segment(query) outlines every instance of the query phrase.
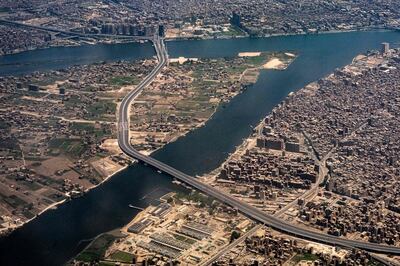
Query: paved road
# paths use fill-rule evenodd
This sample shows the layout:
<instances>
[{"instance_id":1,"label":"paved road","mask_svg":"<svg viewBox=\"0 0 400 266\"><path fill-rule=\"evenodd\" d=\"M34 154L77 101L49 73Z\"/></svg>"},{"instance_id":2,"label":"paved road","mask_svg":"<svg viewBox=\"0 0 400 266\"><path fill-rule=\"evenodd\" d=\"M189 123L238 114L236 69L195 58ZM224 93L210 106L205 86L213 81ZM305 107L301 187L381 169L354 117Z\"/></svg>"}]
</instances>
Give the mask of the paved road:
<instances>
[{"instance_id":1,"label":"paved road","mask_svg":"<svg viewBox=\"0 0 400 266\"><path fill-rule=\"evenodd\" d=\"M382 255L381 255L370 253L371 257L373 258L384 265L389 266L400 266L400 263L397 262L391 259L386 257L382 257Z\"/></svg>"},{"instance_id":2,"label":"paved road","mask_svg":"<svg viewBox=\"0 0 400 266\"><path fill-rule=\"evenodd\" d=\"M267 214L251 205L222 192L215 188L205 183L151 157L144 155L137 151L130 145L129 136L129 111L132 101L139 95L142 90L150 84L168 62L168 55L162 39L155 37L153 42L156 50L159 62L150 74L133 90L123 99L119 108L118 139L120 148L128 155L136 159L154 167L170 175L200 191L236 209L254 220L271 227L282 232L305 239L330 245L335 245L345 247L353 247L379 253L387 253L400 255L400 248L396 247L371 243L356 241L337 237L300 227L281 220L277 217Z\"/></svg>"},{"instance_id":3,"label":"paved road","mask_svg":"<svg viewBox=\"0 0 400 266\"><path fill-rule=\"evenodd\" d=\"M255 232L263 227L261 226L263 225L259 224L255 226L247 232L242 235L231 243L224 247L214 255L206 261L198 265L201 266L208 266L215 262L227 252L229 251L238 245L242 242L248 237L249 237L255 233Z\"/></svg>"}]
</instances>

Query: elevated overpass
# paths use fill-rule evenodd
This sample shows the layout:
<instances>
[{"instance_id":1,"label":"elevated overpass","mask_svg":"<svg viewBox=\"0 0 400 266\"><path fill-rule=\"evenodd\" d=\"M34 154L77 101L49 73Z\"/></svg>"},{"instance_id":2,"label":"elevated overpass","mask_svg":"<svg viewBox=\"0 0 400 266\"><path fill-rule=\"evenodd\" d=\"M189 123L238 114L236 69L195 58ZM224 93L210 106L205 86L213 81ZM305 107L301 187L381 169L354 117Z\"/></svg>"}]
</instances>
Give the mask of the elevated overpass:
<instances>
[{"instance_id":1,"label":"elevated overpass","mask_svg":"<svg viewBox=\"0 0 400 266\"><path fill-rule=\"evenodd\" d=\"M250 218L262 224L267 225L279 231L301 238L330 245L351 248L357 248L373 252L400 255L400 248L392 246L378 244L358 241L333 236L315 231L299 226L294 225L266 213L249 204L237 199L174 168L149 156L143 155L132 147L130 143L129 128L129 120L130 106L132 102L154 79L168 62L168 56L166 48L162 39L156 36L153 41L159 62L149 75L134 89L122 100L118 113L118 140L120 148L128 155L142 162L152 166L187 184L200 191L236 209Z\"/></svg>"}]
</instances>

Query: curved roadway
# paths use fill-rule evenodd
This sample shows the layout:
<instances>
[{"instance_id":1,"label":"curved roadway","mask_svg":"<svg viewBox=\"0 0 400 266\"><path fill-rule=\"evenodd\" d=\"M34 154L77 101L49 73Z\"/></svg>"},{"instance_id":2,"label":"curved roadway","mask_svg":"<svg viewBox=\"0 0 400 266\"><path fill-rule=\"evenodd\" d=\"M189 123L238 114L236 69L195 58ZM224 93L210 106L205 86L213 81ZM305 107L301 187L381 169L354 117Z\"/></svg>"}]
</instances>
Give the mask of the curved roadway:
<instances>
[{"instance_id":1,"label":"curved roadway","mask_svg":"<svg viewBox=\"0 0 400 266\"><path fill-rule=\"evenodd\" d=\"M151 157L144 155L137 151L130 145L129 134L129 121L130 105L132 102L144 88L148 86L167 63L168 57L166 49L162 39L156 37L153 41L159 62L150 74L133 90L123 99L119 108L118 139L119 145L123 152L132 157L156 168L180 180L210 196L222 202L235 208L252 219L282 232L302 238L330 245L334 245L351 248L352 247L374 252L400 255L400 248L392 246L364 242L341 238L303 228L289 223L271 215L267 214L253 206L222 192L211 186L200 181L195 178L180 171Z\"/></svg>"}]
</instances>

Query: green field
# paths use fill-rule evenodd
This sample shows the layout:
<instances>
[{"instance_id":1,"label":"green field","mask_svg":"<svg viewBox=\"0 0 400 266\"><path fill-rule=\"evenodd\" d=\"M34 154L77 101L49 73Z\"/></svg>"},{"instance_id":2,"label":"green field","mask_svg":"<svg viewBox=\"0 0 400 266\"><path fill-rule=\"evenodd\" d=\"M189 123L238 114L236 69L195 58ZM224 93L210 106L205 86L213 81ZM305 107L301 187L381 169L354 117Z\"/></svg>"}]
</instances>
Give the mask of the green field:
<instances>
[{"instance_id":1,"label":"green field","mask_svg":"<svg viewBox=\"0 0 400 266\"><path fill-rule=\"evenodd\" d=\"M199 192L195 191L190 193L189 194L180 192L176 193L175 198L179 200L180 199L185 199L191 201L198 202L203 206L211 206L214 200L212 197L209 197Z\"/></svg>"},{"instance_id":2,"label":"green field","mask_svg":"<svg viewBox=\"0 0 400 266\"><path fill-rule=\"evenodd\" d=\"M301 261L314 261L318 259L318 256L314 254L309 253L305 253L303 254L298 254L292 258L292 262L296 263L296 264L300 262Z\"/></svg>"},{"instance_id":3,"label":"green field","mask_svg":"<svg viewBox=\"0 0 400 266\"><path fill-rule=\"evenodd\" d=\"M65 99L64 102L65 109L66 108L75 108L75 107L83 105L83 103L81 99L78 95L71 95L70 97Z\"/></svg>"},{"instance_id":4,"label":"green field","mask_svg":"<svg viewBox=\"0 0 400 266\"><path fill-rule=\"evenodd\" d=\"M8 197L4 197L3 200L7 203L14 208L19 208L17 207L25 205L28 203L26 202L17 196L16 195L12 195Z\"/></svg>"},{"instance_id":5,"label":"green field","mask_svg":"<svg viewBox=\"0 0 400 266\"><path fill-rule=\"evenodd\" d=\"M101 138L105 136L109 135L112 133L110 129L107 129L102 126L99 128L95 128L95 125L92 123L71 123L73 124L69 127L73 130L84 131L86 131L88 134L93 135L97 138Z\"/></svg>"},{"instance_id":6,"label":"green field","mask_svg":"<svg viewBox=\"0 0 400 266\"><path fill-rule=\"evenodd\" d=\"M11 135L9 138L3 138L0 143L0 149L6 149L15 151L18 155L20 152L20 147L18 143L18 139L14 138L16 137ZM9 155L11 155L10 153ZM7 130L8 132L8 129Z\"/></svg>"},{"instance_id":7,"label":"green field","mask_svg":"<svg viewBox=\"0 0 400 266\"><path fill-rule=\"evenodd\" d=\"M116 105L114 102L110 101L102 100L104 101L99 101L94 103L87 108L88 113L86 116L87 119L95 120L96 119L104 119L104 115L111 115L115 114L116 110Z\"/></svg>"},{"instance_id":8,"label":"green field","mask_svg":"<svg viewBox=\"0 0 400 266\"><path fill-rule=\"evenodd\" d=\"M82 141L73 139L59 138L61 139L54 139L50 140L49 144L49 148L53 149L57 149L61 152L72 156L73 157L79 157L85 150L86 146ZM57 153L54 151L50 152L53 153Z\"/></svg>"},{"instance_id":9,"label":"green field","mask_svg":"<svg viewBox=\"0 0 400 266\"><path fill-rule=\"evenodd\" d=\"M247 64L253 65L255 67L261 66L262 65L267 62L267 61L270 57L271 56L265 53L261 53L261 55L252 57L246 57L245 59Z\"/></svg>"},{"instance_id":10,"label":"green field","mask_svg":"<svg viewBox=\"0 0 400 266\"><path fill-rule=\"evenodd\" d=\"M24 181L26 180L23 180L19 182L23 183L22 184L28 187L32 190L35 191L43 187L38 184L39 183Z\"/></svg>"},{"instance_id":11,"label":"green field","mask_svg":"<svg viewBox=\"0 0 400 266\"><path fill-rule=\"evenodd\" d=\"M115 263L111 262L104 261L100 261L98 265L101 266L110 266L117 265Z\"/></svg>"},{"instance_id":12,"label":"green field","mask_svg":"<svg viewBox=\"0 0 400 266\"><path fill-rule=\"evenodd\" d=\"M109 84L113 86L119 86L134 85L138 84L140 81L140 79L136 77L132 76L116 76L109 79Z\"/></svg>"},{"instance_id":13,"label":"green field","mask_svg":"<svg viewBox=\"0 0 400 266\"><path fill-rule=\"evenodd\" d=\"M97 238L84 250L76 257L76 260L86 262L92 262L97 260L101 260L104 256L107 249L112 243L116 238L116 237L110 234L107 233L102 235Z\"/></svg>"},{"instance_id":14,"label":"green field","mask_svg":"<svg viewBox=\"0 0 400 266\"><path fill-rule=\"evenodd\" d=\"M175 234L173 234L174 238L176 238L176 239L187 243L191 245L195 243L196 241L194 240L181 235Z\"/></svg>"},{"instance_id":15,"label":"green field","mask_svg":"<svg viewBox=\"0 0 400 266\"><path fill-rule=\"evenodd\" d=\"M245 35L240 29L235 26L231 26L228 31L224 32L220 33L222 34L216 34L219 35L232 37L239 36L243 36Z\"/></svg>"},{"instance_id":16,"label":"green field","mask_svg":"<svg viewBox=\"0 0 400 266\"><path fill-rule=\"evenodd\" d=\"M7 132L9 131L11 127L9 123L8 122L4 120L0 120L0 130L6 130Z\"/></svg>"},{"instance_id":17,"label":"green field","mask_svg":"<svg viewBox=\"0 0 400 266\"><path fill-rule=\"evenodd\" d=\"M121 251L117 251L111 255L108 259L124 263L131 263L133 260L135 256L133 254Z\"/></svg>"},{"instance_id":18,"label":"green field","mask_svg":"<svg viewBox=\"0 0 400 266\"><path fill-rule=\"evenodd\" d=\"M0 7L0 13L3 13L10 12L10 8L8 7Z\"/></svg>"}]
</instances>

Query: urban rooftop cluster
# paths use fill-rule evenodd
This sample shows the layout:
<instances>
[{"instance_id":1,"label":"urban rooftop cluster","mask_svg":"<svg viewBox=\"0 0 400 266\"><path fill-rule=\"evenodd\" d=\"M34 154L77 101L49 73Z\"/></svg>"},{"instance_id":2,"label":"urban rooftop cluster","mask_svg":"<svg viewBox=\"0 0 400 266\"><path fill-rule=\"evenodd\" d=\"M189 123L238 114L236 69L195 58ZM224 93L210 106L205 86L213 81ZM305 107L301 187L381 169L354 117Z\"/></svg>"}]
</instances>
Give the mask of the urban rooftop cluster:
<instances>
[{"instance_id":1,"label":"urban rooftop cluster","mask_svg":"<svg viewBox=\"0 0 400 266\"><path fill-rule=\"evenodd\" d=\"M200 1L192 0L188 1L162 0L151 1L147 0L136 1L128 0L99 2L94 0L76 1L55 1L51 2L41 1L28 2L24 1L8 1L2 0L0 4L3 8L0 10L1 18L9 21L37 26L42 29L29 30L33 33L34 39L19 25L7 23L0 28L0 33L8 38L2 38L0 45L0 52L4 54L56 45L77 45L83 43L95 43L101 41L115 41L111 38L96 38L93 34L144 36L150 37L156 33L169 38L225 38L249 35L254 36L264 36L286 34L308 34L337 31L380 29L400 29L400 4L397 0L379 1L320 1L304 0L296 1L254 0L248 1L240 0L230 1L224 0L218 1L204 0ZM47 33L45 28L50 28L84 34L78 38L71 38L67 35L60 33Z\"/></svg>"}]
</instances>

